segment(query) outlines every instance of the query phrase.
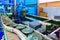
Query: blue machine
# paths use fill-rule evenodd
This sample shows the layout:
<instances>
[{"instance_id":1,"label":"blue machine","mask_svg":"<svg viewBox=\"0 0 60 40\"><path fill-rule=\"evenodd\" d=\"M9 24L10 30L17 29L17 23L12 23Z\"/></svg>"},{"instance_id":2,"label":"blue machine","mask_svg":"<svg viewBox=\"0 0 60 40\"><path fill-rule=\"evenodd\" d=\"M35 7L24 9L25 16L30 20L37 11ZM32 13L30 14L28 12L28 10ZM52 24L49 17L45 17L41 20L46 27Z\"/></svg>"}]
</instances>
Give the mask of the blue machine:
<instances>
[{"instance_id":1,"label":"blue machine","mask_svg":"<svg viewBox=\"0 0 60 40\"><path fill-rule=\"evenodd\" d=\"M16 12L17 21L19 24L22 20L23 16L21 10L22 12L25 8L28 12L25 14L36 15L37 15L38 11L38 5L37 7L38 1L36 0L29 0L31 1L27 0L16 0L17 5L16 9L17 13Z\"/></svg>"},{"instance_id":2,"label":"blue machine","mask_svg":"<svg viewBox=\"0 0 60 40\"><path fill-rule=\"evenodd\" d=\"M17 4L16 9L16 20L17 18L16 23L21 23L22 22L23 14L22 16L23 13L22 12L25 8L25 0L16 0L16 6Z\"/></svg>"},{"instance_id":3,"label":"blue machine","mask_svg":"<svg viewBox=\"0 0 60 40\"><path fill-rule=\"evenodd\" d=\"M30 0L25 0L25 4L27 8L28 12L26 13L32 15L37 15L38 11L38 0L32 0L28 1Z\"/></svg>"}]
</instances>

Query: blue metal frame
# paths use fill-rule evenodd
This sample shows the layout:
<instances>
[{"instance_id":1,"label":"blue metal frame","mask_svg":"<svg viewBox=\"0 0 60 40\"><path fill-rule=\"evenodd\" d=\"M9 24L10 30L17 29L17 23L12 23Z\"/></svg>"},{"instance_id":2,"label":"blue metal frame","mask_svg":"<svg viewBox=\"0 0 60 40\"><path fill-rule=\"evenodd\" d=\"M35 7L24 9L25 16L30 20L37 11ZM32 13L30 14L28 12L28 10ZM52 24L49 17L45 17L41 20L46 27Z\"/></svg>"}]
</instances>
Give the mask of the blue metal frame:
<instances>
[{"instance_id":1,"label":"blue metal frame","mask_svg":"<svg viewBox=\"0 0 60 40\"><path fill-rule=\"evenodd\" d=\"M28 11L27 15L28 14L33 15L37 15L38 13L38 0L29 0L31 1L27 0L25 1L25 5L32 5L29 7L26 6ZM34 6L33 7L33 5L34 5Z\"/></svg>"},{"instance_id":2,"label":"blue metal frame","mask_svg":"<svg viewBox=\"0 0 60 40\"><path fill-rule=\"evenodd\" d=\"M16 16L17 17L17 22L19 22L20 23L22 21L22 17L23 15L21 15L22 13L19 12L24 10L25 8L28 12L26 14L30 14L30 15L37 15L38 12L38 6L37 5L38 5L38 1L37 0L30 0L30 1L29 0L16 0L16 3L17 3L16 11L17 11ZM27 5L30 7L27 7ZM31 6L31 5L34 5L34 6ZM20 4L20 5L19 5ZM30 6L29 6L30 5Z\"/></svg>"},{"instance_id":3,"label":"blue metal frame","mask_svg":"<svg viewBox=\"0 0 60 40\"><path fill-rule=\"evenodd\" d=\"M22 12L25 8L25 0L16 0L16 6L17 4L16 9L16 20L17 18L16 23L21 23L22 21L23 16L21 10Z\"/></svg>"}]
</instances>

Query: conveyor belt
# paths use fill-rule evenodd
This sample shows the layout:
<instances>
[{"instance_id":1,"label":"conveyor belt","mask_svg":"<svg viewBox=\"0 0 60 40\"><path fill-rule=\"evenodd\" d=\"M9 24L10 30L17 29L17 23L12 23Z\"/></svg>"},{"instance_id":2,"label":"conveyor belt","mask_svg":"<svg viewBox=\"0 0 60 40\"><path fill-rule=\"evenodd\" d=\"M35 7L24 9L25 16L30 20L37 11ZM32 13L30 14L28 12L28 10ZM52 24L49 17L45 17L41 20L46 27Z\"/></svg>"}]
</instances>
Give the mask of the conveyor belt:
<instances>
[{"instance_id":1,"label":"conveyor belt","mask_svg":"<svg viewBox=\"0 0 60 40\"><path fill-rule=\"evenodd\" d=\"M41 21L45 21L48 23L59 25L60 23L60 21L56 21L51 19L51 20L46 18L38 17L38 16L26 15L28 17L36 19ZM46 21L47 19L49 21Z\"/></svg>"},{"instance_id":2,"label":"conveyor belt","mask_svg":"<svg viewBox=\"0 0 60 40\"><path fill-rule=\"evenodd\" d=\"M46 25L50 25L52 24L44 21L42 21L34 18L28 17L24 17L30 20L33 20L30 22L36 22Z\"/></svg>"},{"instance_id":3,"label":"conveyor belt","mask_svg":"<svg viewBox=\"0 0 60 40\"><path fill-rule=\"evenodd\" d=\"M28 17L29 17L42 21L48 20L49 19L45 19L40 17L29 15L25 15Z\"/></svg>"},{"instance_id":4,"label":"conveyor belt","mask_svg":"<svg viewBox=\"0 0 60 40\"><path fill-rule=\"evenodd\" d=\"M35 40L35 37L37 40L40 40L41 39L41 40L52 40L50 38L47 38L47 36L45 37L46 36L33 29L33 30L29 30L30 27L28 27L25 25L26 27L23 28L23 29L19 29L20 32L24 33L24 34L28 38L28 40ZM21 38L23 35L21 33L18 33L18 31L17 30L18 28L17 29L12 27L13 27L7 26L4 24L6 26L7 29L18 34L20 34L18 36L20 35ZM20 28L23 27L22 24L20 25L21 26ZM27 35L26 32L30 34ZM19 25L19 24L16 24ZM15 26L18 27L18 26ZM24 29L27 28L27 29ZM12 28L10 29L10 28ZM25 30L27 30L25 31ZM34 37L32 38L32 37ZM42 38L44 38L42 39ZM9 29L8 28L9 28ZM11 30L12 29L12 30ZM32 32L32 33L31 32ZM22 36L21 36L22 35Z\"/></svg>"}]
</instances>

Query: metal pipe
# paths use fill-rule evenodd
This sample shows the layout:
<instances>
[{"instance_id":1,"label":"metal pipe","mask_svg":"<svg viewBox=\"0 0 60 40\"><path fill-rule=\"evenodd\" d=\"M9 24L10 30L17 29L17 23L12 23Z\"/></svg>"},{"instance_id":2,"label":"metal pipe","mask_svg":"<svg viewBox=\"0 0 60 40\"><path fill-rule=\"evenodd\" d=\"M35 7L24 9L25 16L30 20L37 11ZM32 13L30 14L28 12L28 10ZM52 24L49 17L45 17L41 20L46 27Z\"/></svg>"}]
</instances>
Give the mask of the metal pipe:
<instances>
[{"instance_id":1,"label":"metal pipe","mask_svg":"<svg viewBox=\"0 0 60 40\"><path fill-rule=\"evenodd\" d=\"M52 35L59 30L60 30L60 28L57 29L51 33L49 34Z\"/></svg>"},{"instance_id":2,"label":"metal pipe","mask_svg":"<svg viewBox=\"0 0 60 40\"><path fill-rule=\"evenodd\" d=\"M14 0L14 15L16 19L16 0Z\"/></svg>"}]
</instances>

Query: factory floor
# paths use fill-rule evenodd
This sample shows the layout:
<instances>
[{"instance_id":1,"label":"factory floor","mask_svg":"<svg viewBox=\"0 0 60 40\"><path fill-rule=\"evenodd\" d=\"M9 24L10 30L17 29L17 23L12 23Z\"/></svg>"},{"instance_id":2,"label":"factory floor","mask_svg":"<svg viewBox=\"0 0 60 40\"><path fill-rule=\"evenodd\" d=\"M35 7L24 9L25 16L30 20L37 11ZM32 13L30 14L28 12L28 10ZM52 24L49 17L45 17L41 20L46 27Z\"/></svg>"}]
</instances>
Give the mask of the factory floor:
<instances>
[{"instance_id":1,"label":"factory floor","mask_svg":"<svg viewBox=\"0 0 60 40\"><path fill-rule=\"evenodd\" d=\"M19 38L15 33L7 32L8 38L8 40L21 40Z\"/></svg>"}]
</instances>

